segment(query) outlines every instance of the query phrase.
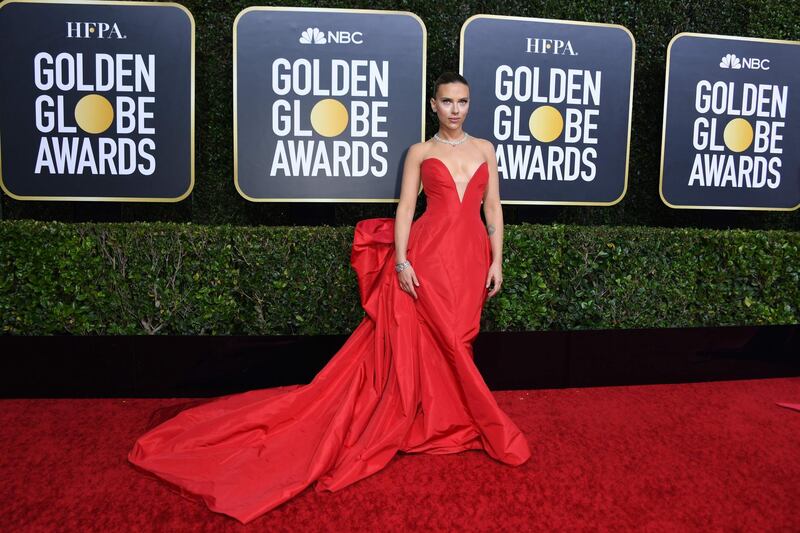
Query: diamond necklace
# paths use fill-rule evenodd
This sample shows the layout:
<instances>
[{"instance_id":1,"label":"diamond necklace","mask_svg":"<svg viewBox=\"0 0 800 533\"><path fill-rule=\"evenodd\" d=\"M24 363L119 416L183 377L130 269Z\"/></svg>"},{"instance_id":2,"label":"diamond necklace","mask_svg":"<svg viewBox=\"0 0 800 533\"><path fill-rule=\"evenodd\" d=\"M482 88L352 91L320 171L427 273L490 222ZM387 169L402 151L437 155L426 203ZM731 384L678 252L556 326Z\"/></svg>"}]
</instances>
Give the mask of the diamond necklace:
<instances>
[{"instance_id":1,"label":"diamond necklace","mask_svg":"<svg viewBox=\"0 0 800 533\"><path fill-rule=\"evenodd\" d=\"M452 141L444 139L440 137L438 131L433 135L433 139L439 142L447 144L453 146L461 144L466 141L469 135L465 131L463 136L461 139Z\"/></svg>"}]
</instances>

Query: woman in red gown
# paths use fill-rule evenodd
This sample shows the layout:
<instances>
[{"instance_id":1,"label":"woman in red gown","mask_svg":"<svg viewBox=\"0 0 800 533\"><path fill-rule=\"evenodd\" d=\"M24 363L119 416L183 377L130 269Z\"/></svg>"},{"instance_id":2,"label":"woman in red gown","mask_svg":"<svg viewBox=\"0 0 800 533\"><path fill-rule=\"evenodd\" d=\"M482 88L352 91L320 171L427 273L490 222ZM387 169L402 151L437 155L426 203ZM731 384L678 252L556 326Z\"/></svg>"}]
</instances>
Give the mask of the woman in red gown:
<instances>
[{"instance_id":1,"label":"woman in red gown","mask_svg":"<svg viewBox=\"0 0 800 533\"><path fill-rule=\"evenodd\" d=\"M366 315L342 347L309 384L256 390L224 396L188 409L142 435L127 456L130 462L174 486L188 497L203 499L210 509L247 523L296 495L315 482L315 491L337 491L382 469L397 452L443 454L479 449L506 465L519 466L531 457L526 438L497 404L473 362L472 342L478 333L482 306L501 286L503 224L496 162L492 143L466 135L462 128L470 104L467 80L455 73L445 73L437 80L430 104L439 119L440 129L433 139L411 146L406 157L396 218L365 219L356 225L351 257ZM412 223L420 180L428 201L425 213ZM479 212L482 204L487 224L484 228Z\"/></svg>"}]
</instances>

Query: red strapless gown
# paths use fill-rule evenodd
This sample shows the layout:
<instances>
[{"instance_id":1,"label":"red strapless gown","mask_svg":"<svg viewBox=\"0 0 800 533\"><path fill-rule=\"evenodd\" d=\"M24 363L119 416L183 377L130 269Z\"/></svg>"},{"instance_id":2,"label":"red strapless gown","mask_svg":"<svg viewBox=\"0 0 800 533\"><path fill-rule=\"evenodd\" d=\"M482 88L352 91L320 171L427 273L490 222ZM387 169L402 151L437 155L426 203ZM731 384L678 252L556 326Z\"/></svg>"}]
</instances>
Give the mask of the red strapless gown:
<instances>
[{"instance_id":1,"label":"red strapless gown","mask_svg":"<svg viewBox=\"0 0 800 533\"><path fill-rule=\"evenodd\" d=\"M480 207L488 176L487 163L481 164L468 183L462 200L447 167L440 159L428 158L421 163L421 178L427 198L427 211L412 224L406 253L419 279L418 301L400 289L394 267L393 218L366 219L356 224L351 263L357 274L365 318L329 362L309 384L256 390L221 397L183 411L140 437L128 455L129 461L179 488L186 497L203 499L210 509L247 523L304 490L315 481L315 491L337 491L382 469L397 452L443 454L481 448L493 458L508 465L519 465L531 458L527 439L497 404L473 362L472 343L479 331L479 322L487 291L485 286L491 254L488 236L480 217Z\"/></svg>"}]
</instances>

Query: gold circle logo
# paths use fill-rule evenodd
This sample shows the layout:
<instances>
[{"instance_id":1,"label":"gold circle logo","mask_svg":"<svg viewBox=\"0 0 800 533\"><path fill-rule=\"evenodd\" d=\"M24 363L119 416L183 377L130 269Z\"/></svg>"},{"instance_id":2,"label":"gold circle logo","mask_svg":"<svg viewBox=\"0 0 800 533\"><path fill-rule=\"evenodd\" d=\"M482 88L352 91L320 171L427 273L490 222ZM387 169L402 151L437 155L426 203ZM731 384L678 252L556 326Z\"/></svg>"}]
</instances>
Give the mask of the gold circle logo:
<instances>
[{"instance_id":1,"label":"gold circle logo","mask_svg":"<svg viewBox=\"0 0 800 533\"><path fill-rule=\"evenodd\" d=\"M97 94L89 94L80 99L75 108L75 118L76 122L81 129L88 133L97 134L106 131L112 124L114 117L114 113L112 105L105 97Z\"/></svg>"},{"instance_id":2,"label":"gold circle logo","mask_svg":"<svg viewBox=\"0 0 800 533\"><path fill-rule=\"evenodd\" d=\"M326 137L333 137L342 133L346 128L348 121L348 114L347 110L343 104L337 100L329 98L320 101L315 104L311 111L310 117L312 128L319 134Z\"/></svg>"},{"instance_id":3,"label":"gold circle logo","mask_svg":"<svg viewBox=\"0 0 800 533\"><path fill-rule=\"evenodd\" d=\"M753 129L749 122L742 118L734 118L725 127L723 137L726 147L732 151L737 152L742 152L750 146L753 140L754 134Z\"/></svg>"},{"instance_id":4,"label":"gold circle logo","mask_svg":"<svg viewBox=\"0 0 800 533\"><path fill-rule=\"evenodd\" d=\"M529 119L529 128L534 138L539 142L548 143L558 138L563 130L563 126L564 122L561 113L555 108L548 105L538 107L532 112Z\"/></svg>"}]
</instances>

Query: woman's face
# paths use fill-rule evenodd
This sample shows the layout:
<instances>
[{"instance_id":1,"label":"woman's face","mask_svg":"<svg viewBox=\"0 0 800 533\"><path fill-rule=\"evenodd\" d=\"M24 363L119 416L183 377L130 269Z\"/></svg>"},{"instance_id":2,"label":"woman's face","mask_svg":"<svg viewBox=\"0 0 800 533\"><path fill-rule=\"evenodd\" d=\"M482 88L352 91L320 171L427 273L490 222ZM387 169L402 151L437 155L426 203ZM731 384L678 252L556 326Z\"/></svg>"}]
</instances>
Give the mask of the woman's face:
<instances>
[{"instance_id":1,"label":"woman's face","mask_svg":"<svg viewBox=\"0 0 800 533\"><path fill-rule=\"evenodd\" d=\"M469 109L469 87L461 82L451 82L439 86L436 96L430 100L431 108L437 115L441 127L453 130L457 130L462 127L465 118Z\"/></svg>"}]
</instances>

